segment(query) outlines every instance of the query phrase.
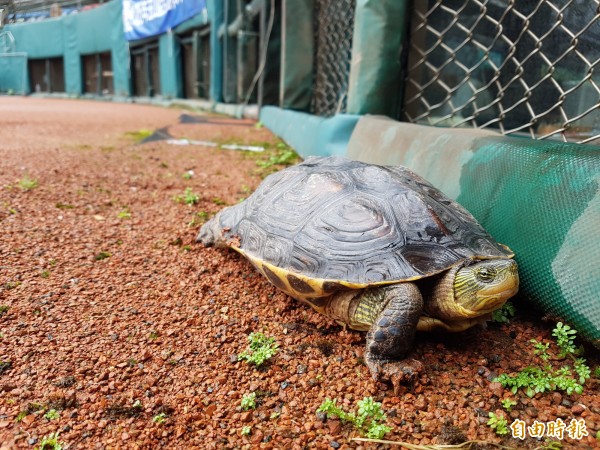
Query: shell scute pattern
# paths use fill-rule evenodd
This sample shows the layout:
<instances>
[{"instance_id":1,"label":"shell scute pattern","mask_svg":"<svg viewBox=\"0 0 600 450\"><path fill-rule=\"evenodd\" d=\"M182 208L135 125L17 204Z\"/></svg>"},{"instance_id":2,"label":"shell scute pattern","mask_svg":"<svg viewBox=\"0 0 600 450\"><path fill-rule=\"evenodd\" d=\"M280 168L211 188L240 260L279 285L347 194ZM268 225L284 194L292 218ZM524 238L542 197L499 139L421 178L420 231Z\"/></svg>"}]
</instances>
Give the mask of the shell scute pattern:
<instances>
[{"instance_id":1,"label":"shell scute pattern","mask_svg":"<svg viewBox=\"0 0 600 450\"><path fill-rule=\"evenodd\" d=\"M223 210L219 215L219 224L223 231L225 240L231 242L239 238L239 250L257 263L268 263L272 269L262 270L273 283L293 296L303 298L323 296L340 289L416 279L440 272L467 258L481 259L512 256L510 252L495 241L462 206L448 198L422 178L405 168L378 166L337 158L311 158L303 163L269 176L251 197L242 203Z\"/></svg>"}]
</instances>

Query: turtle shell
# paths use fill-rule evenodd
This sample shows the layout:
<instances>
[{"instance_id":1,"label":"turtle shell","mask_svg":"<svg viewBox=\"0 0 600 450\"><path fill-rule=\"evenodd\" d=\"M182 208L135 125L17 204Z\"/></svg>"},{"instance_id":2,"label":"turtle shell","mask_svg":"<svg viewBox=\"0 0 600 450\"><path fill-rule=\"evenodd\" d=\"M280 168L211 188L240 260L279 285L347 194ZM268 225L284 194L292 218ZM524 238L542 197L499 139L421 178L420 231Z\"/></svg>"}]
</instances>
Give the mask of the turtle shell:
<instances>
[{"instance_id":1,"label":"turtle shell","mask_svg":"<svg viewBox=\"0 0 600 450\"><path fill-rule=\"evenodd\" d=\"M223 241L243 254L274 284L294 297L304 299L322 297L340 289L365 287L419 279L439 273L466 259L485 259L513 257L512 252L492 238L466 209L446 196L428 182L406 168L398 166L378 166L336 157L311 158L300 164L270 175L247 200L241 203L224 209L212 220L217 221Z\"/></svg>"}]
</instances>

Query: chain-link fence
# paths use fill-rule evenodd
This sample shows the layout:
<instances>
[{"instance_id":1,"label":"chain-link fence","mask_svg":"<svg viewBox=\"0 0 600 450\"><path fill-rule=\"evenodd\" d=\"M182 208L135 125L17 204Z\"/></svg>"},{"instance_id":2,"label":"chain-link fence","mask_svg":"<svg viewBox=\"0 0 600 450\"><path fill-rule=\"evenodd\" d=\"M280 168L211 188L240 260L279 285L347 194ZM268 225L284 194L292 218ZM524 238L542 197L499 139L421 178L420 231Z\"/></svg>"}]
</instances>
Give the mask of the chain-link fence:
<instances>
[{"instance_id":1,"label":"chain-link fence","mask_svg":"<svg viewBox=\"0 0 600 450\"><path fill-rule=\"evenodd\" d=\"M408 65L403 110L400 118L411 122L445 126L496 127L503 133L524 133L535 138L549 138L586 143L600 138L600 75L597 70L600 60L600 0L430 0L414 3Z\"/></svg>"},{"instance_id":2,"label":"chain-link fence","mask_svg":"<svg viewBox=\"0 0 600 450\"><path fill-rule=\"evenodd\" d=\"M340 112L345 112L346 108L354 23L354 16L356 0L340 0L336 1L324 0L316 0L314 13L315 47L315 71L314 88L311 107L312 113L322 116L330 116Z\"/></svg>"}]
</instances>

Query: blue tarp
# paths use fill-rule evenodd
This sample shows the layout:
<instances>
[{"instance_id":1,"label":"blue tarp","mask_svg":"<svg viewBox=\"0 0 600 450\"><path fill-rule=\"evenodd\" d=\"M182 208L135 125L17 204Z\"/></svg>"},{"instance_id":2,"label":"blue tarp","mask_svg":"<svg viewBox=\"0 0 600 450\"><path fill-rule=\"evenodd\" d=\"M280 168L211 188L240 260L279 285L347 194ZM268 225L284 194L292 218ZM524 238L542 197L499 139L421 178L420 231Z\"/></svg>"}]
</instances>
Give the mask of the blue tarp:
<instances>
[{"instance_id":1,"label":"blue tarp","mask_svg":"<svg viewBox=\"0 0 600 450\"><path fill-rule=\"evenodd\" d=\"M123 22L125 34L125 38L130 41L158 35L166 32L174 28L181 23L199 14L206 9L206 0L123 0Z\"/></svg>"}]
</instances>

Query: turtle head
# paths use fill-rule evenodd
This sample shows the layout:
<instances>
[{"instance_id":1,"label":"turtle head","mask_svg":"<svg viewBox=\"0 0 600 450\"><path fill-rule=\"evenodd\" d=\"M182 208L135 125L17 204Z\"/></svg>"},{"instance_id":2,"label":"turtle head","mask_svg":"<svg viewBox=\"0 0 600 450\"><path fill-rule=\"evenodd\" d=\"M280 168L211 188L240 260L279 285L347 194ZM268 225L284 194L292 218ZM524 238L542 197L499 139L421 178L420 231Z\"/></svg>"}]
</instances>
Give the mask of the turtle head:
<instances>
[{"instance_id":1,"label":"turtle head","mask_svg":"<svg viewBox=\"0 0 600 450\"><path fill-rule=\"evenodd\" d=\"M442 276L438 284L434 288L426 307L427 313L431 316L446 322L462 321L466 319L481 318L502 307L507 300L518 292L519 282L517 265L514 260L506 258L501 258L474 262L466 261L454 267Z\"/></svg>"},{"instance_id":2,"label":"turtle head","mask_svg":"<svg viewBox=\"0 0 600 450\"><path fill-rule=\"evenodd\" d=\"M494 259L482 261L462 267L456 273L454 280L454 300L467 314L482 315L492 312L502 307L507 300L518 292L519 283L517 264L513 259Z\"/></svg>"},{"instance_id":3,"label":"turtle head","mask_svg":"<svg viewBox=\"0 0 600 450\"><path fill-rule=\"evenodd\" d=\"M222 231L219 225L218 214L205 223L201 228L197 236L196 241L203 244L208 247L218 245L221 239L221 235Z\"/></svg>"}]
</instances>

